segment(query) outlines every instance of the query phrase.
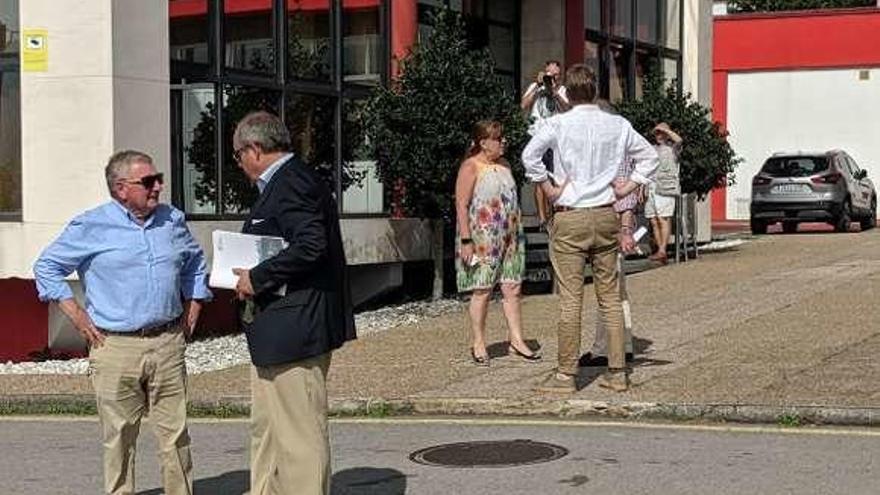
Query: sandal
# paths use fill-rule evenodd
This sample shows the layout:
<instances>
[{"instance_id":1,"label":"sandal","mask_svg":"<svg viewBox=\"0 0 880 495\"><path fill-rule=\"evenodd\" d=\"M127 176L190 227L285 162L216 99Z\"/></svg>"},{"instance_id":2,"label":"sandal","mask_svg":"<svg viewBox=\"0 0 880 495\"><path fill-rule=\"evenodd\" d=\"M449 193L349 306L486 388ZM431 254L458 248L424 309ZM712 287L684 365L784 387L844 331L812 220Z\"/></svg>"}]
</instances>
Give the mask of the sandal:
<instances>
[{"instance_id":1,"label":"sandal","mask_svg":"<svg viewBox=\"0 0 880 495\"><path fill-rule=\"evenodd\" d=\"M488 355L482 356L477 356L474 349L471 347L471 357L473 361L477 366L486 367L490 366L490 360Z\"/></svg>"},{"instance_id":2,"label":"sandal","mask_svg":"<svg viewBox=\"0 0 880 495\"><path fill-rule=\"evenodd\" d=\"M542 359L541 355L536 352L532 352L531 354L526 354L522 352L512 345L509 344L508 351L509 354L513 354L518 356L527 361L532 362L540 361Z\"/></svg>"}]
</instances>

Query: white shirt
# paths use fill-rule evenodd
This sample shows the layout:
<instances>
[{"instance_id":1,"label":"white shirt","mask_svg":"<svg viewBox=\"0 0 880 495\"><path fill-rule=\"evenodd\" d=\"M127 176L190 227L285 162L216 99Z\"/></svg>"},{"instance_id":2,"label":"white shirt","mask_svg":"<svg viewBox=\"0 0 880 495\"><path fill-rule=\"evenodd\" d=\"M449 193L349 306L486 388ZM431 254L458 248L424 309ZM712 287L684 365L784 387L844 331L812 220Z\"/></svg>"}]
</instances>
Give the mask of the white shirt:
<instances>
[{"instance_id":1,"label":"white shirt","mask_svg":"<svg viewBox=\"0 0 880 495\"><path fill-rule=\"evenodd\" d=\"M256 184L260 193L262 193L274 175L283 163L290 159L293 155L292 153L286 153L270 165L257 179Z\"/></svg>"},{"instance_id":2,"label":"white shirt","mask_svg":"<svg viewBox=\"0 0 880 495\"><path fill-rule=\"evenodd\" d=\"M535 128L541 124L545 119L559 113L559 109L551 109L548 105L552 98L545 94L538 94L532 104L530 114L532 121L529 132L533 133ZM568 104L567 91L564 85L560 85L556 91L562 101ZM526 90L525 96L540 89L537 83L533 82Z\"/></svg>"},{"instance_id":3,"label":"white shirt","mask_svg":"<svg viewBox=\"0 0 880 495\"><path fill-rule=\"evenodd\" d=\"M534 182L546 181L550 175L541 159L547 149L554 149L559 156L552 177L558 185L568 183L557 200L556 205L581 208L610 205L616 200L612 184L625 160L632 159L634 167L628 178L640 184L650 184L658 163L658 156L652 145L632 128L631 124L624 118L601 110L596 105L581 104L564 113L547 119L538 129L521 154L528 179Z\"/></svg>"}]
</instances>

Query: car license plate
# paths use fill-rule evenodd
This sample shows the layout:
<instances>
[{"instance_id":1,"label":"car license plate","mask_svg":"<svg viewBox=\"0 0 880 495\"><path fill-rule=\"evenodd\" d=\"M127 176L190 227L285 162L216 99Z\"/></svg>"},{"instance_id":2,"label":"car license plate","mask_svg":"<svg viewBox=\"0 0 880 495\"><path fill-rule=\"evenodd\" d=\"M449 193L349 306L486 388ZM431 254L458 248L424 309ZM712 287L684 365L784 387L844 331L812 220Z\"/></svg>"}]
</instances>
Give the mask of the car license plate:
<instances>
[{"instance_id":1,"label":"car license plate","mask_svg":"<svg viewBox=\"0 0 880 495\"><path fill-rule=\"evenodd\" d=\"M773 187L771 191L775 194L807 194L811 192L810 186L803 184L780 184Z\"/></svg>"}]
</instances>

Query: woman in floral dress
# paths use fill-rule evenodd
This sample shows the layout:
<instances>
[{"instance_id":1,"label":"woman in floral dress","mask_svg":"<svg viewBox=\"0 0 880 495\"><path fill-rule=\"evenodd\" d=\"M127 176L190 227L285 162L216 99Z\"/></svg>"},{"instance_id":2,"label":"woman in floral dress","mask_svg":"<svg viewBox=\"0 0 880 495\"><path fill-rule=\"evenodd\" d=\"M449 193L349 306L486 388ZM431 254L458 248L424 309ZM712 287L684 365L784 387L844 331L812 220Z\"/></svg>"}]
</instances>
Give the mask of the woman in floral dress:
<instances>
[{"instance_id":1,"label":"woman in floral dress","mask_svg":"<svg viewBox=\"0 0 880 495\"><path fill-rule=\"evenodd\" d=\"M539 360L540 356L530 350L523 339L521 320L521 284L525 267L525 240L518 201L517 188L509 167L503 157L505 144L500 123L493 121L480 121L474 127L471 147L458 172L455 193L457 221L456 256L457 285L460 292L472 292L469 311L473 335L471 356L476 365L489 366L489 357L486 349L485 326L488 305L492 291L499 282L503 296L503 308L509 331L509 353L530 361Z\"/></svg>"}]
</instances>

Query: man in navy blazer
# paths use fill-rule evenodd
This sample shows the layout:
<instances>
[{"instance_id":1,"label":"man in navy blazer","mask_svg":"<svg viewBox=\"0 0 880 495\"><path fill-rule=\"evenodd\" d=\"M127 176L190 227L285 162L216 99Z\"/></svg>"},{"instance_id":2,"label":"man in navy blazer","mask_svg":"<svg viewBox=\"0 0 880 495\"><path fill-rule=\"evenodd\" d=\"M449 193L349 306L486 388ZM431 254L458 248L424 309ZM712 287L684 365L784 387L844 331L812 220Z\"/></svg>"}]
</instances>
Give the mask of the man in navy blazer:
<instances>
[{"instance_id":1,"label":"man in navy blazer","mask_svg":"<svg viewBox=\"0 0 880 495\"><path fill-rule=\"evenodd\" d=\"M237 297L245 303L242 318L253 365L252 375L251 490L252 495L279 494L329 494L330 454L327 420L326 378L332 351L355 338L354 319L336 202L328 187L314 167L304 163L289 152L291 145L290 135L279 118L267 112L255 112L244 117L238 124L233 137L234 156L243 172L258 188L260 193L243 228L243 233L284 238L288 245L281 252L250 269L238 269Z\"/></svg>"}]
</instances>

